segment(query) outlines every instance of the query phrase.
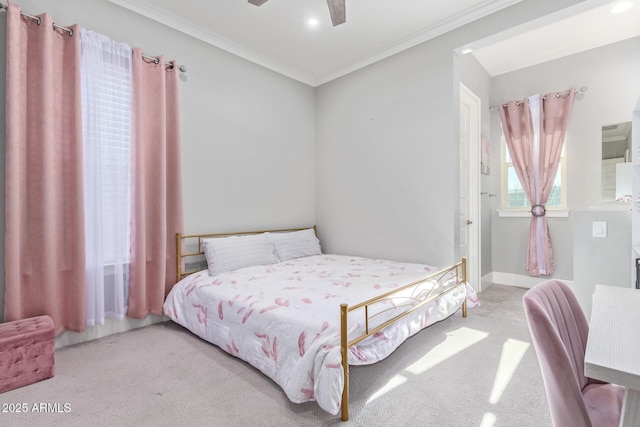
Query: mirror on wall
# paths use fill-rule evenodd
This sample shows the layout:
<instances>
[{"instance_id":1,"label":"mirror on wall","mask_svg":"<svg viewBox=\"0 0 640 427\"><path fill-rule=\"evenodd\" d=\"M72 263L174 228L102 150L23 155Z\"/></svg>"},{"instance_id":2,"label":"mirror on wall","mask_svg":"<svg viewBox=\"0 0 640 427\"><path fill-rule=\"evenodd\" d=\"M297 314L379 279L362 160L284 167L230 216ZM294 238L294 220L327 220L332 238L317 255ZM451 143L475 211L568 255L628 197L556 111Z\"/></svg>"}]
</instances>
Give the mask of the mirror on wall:
<instances>
[{"instance_id":1,"label":"mirror on wall","mask_svg":"<svg viewBox=\"0 0 640 427\"><path fill-rule=\"evenodd\" d=\"M610 201L629 202L631 197L632 179L631 147L632 141L631 122L626 122L608 125L602 127L602 200L606 202Z\"/></svg>"}]
</instances>

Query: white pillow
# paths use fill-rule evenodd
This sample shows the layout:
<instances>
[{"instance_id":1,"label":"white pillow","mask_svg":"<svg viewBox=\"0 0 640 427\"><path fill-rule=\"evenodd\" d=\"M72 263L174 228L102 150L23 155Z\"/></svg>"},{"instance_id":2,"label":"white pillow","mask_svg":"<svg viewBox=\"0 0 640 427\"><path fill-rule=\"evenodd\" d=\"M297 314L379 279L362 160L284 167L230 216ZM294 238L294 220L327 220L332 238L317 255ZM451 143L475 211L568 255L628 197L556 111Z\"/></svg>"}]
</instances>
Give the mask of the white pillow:
<instances>
[{"instance_id":1,"label":"white pillow","mask_svg":"<svg viewBox=\"0 0 640 427\"><path fill-rule=\"evenodd\" d=\"M213 276L223 272L236 270L241 268L258 265L272 264L278 262L273 250L273 247L266 233L262 234L203 239L202 243L208 267L209 274Z\"/></svg>"},{"instance_id":2,"label":"white pillow","mask_svg":"<svg viewBox=\"0 0 640 427\"><path fill-rule=\"evenodd\" d=\"M285 261L296 258L322 254L319 241L315 234L314 228L307 229L293 232L273 233L268 233L269 238L273 244L275 249L275 253L279 261Z\"/></svg>"}]
</instances>

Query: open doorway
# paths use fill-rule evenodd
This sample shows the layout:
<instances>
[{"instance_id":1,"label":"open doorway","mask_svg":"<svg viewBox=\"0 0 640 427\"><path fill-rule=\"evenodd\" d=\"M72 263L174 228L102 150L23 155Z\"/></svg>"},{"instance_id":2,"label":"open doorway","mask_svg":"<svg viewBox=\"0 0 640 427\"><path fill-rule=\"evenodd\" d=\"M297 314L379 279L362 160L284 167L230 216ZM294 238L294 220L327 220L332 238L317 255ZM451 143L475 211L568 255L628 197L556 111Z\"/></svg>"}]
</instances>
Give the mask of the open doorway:
<instances>
[{"instance_id":1,"label":"open doorway","mask_svg":"<svg viewBox=\"0 0 640 427\"><path fill-rule=\"evenodd\" d=\"M464 84L460 83L460 185L460 216L459 220L460 234L460 257L467 257L467 280L476 292L481 292L480 267L481 263L480 244L480 179L479 175L481 130L481 100L468 88Z\"/></svg>"}]
</instances>

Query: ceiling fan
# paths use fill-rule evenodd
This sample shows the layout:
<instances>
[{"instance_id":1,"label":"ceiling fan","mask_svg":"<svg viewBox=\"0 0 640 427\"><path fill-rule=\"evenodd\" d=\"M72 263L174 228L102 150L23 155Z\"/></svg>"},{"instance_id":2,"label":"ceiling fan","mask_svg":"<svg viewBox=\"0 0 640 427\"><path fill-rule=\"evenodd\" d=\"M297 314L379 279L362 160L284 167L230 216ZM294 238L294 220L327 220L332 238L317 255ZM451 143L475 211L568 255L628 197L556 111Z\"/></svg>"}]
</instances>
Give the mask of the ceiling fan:
<instances>
[{"instance_id":1,"label":"ceiling fan","mask_svg":"<svg viewBox=\"0 0 640 427\"><path fill-rule=\"evenodd\" d=\"M336 26L346 22L345 0L327 0L328 5L333 26ZM256 6L260 6L268 0L248 0L248 2Z\"/></svg>"}]
</instances>

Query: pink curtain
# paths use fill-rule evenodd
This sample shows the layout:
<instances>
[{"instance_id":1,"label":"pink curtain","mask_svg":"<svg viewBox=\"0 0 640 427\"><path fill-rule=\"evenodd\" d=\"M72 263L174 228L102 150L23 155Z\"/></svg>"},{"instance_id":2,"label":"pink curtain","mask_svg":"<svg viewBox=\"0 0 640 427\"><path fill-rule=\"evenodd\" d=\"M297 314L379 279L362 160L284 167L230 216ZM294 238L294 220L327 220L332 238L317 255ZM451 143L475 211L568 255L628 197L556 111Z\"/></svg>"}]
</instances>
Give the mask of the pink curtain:
<instances>
[{"instance_id":1,"label":"pink curtain","mask_svg":"<svg viewBox=\"0 0 640 427\"><path fill-rule=\"evenodd\" d=\"M501 121L507 144L514 168L527 197L531 204L531 221L525 263L525 267L531 276L552 275L555 270L553 260L552 245L546 215L546 204L551 192L560 161L562 148L576 90L572 89L566 93L550 93L542 97L536 94L524 101L509 101L506 107L500 109Z\"/></svg>"},{"instance_id":2,"label":"pink curtain","mask_svg":"<svg viewBox=\"0 0 640 427\"><path fill-rule=\"evenodd\" d=\"M9 2L7 16L6 147L6 213L5 258L6 271L5 322L45 314L54 318L56 335L65 330L81 331L85 328L86 294L83 197L83 166L79 58L80 51L77 25L71 26L73 34L61 29L54 29L51 17L45 14L38 16L39 20L21 16L19 6Z\"/></svg>"},{"instance_id":3,"label":"pink curtain","mask_svg":"<svg viewBox=\"0 0 640 427\"><path fill-rule=\"evenodd\" d=\"M131 261L128 317L142 318L149 314L161 315L164 298L175 283L176 267L175 234L183 231L179 121L178 74L175 64L165 62L161 56L157 63L144 59L140 49L134 49L132 66L133 78L132 85L133 91L132 98L133 124L131 254Z\"/></svg>"}]
</instances>

